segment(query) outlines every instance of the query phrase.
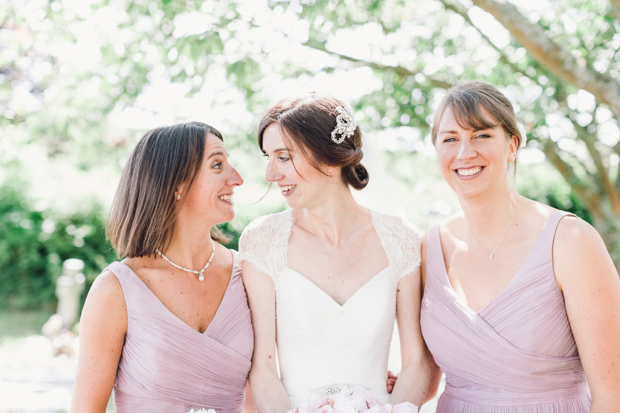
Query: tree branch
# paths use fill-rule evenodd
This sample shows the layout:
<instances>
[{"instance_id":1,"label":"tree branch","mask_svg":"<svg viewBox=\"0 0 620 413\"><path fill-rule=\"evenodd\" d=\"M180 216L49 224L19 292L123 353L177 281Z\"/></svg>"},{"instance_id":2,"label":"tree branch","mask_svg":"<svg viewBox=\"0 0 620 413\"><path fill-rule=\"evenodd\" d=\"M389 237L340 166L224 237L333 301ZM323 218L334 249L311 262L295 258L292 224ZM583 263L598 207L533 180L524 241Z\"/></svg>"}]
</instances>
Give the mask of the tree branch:
<instances>
[{"instance_id":1,"label":"tree branch","mask_svg":"<svg viewBox=\"0 0 620 413\"><path fill-rule=\"evenodd\" d=\"M302 45L330 54L357 64L361 66L367 66L376 70L393 72L403 77L414 76L417 74L423 74L419 71L412 71L400 66L391 66L383 65L378 63L370 62L344 55L327 49L324 42L321 42L311 39L306 42L302 43ZM432 86L447 89L451 88L454 85L444 80L433 78L429 76L423 75L428 79Z\"/></svg>"},{"instance_id":2,"label":"tree branch","mask_svg":"<svg viewBox=\"0 0 620 413\"><path fill-rule=\"evenodd\" d=\"M542 143L543 151L548 159L561 174L575 192L584 203L590 211L596 212L599 208L599 196L580 178L575 174L574 169L561 158L559 154L560 150L555 142L550 139L546 139L540 143Z\"/></svg>"},{"instance_id":3,"label":"tree branch","mask_svg":"<svg viewBox=\"0 0 620 413\"><path fill-rule=\"evenodd\" d=\"M495 45L486 34L481 31L473 22L469 16L466 8L457 2L453 2L449 0L440 0L444 5L447 10L450 10L459 15L463 17L468 24L472 27L476 29L481 36L486 39L487 43L497 51L500 55L500 59L506 64L515 72L520 73L527 77L532 78L522 71L517 65L510 61L507 55L505 55L504 51ZM535 79L531 79L538 83L540 83Z\"/></svg>"},{"instance_id":4,"label":"tree branch","mask_svg":"<svg viewBox=\"0 0 620 413\"><path fill-rule=\"evenodd\" d=\"M587 129L579 125L575 120L571 119L571 121L580 139L585 142L587 148L594 162L597 172L598 179L600 180L601 189L605 191L611 202L613 209L616 214L620 213L620 201L617 190L610 180L609 173L602 160L601 155L595 144L595 139L593 135L587 131Z\"/></svg>"},{"instance_id":5,"label":"tree branch","mask_svg":"<svg viewBox=\"0 0 620 413\"><path fill-rule=\"evenodd\" d=\"M494 16L539 63L560 79L574 86L588 91L594 95L598 101L606 103L618 118L620 115L620 85L607 74L601 74L581 63L571 55L569 51L564 49L550 39L540 25L532 23L522 15L514 5L496 0L472 0L474 4L488 12Z\"/></svg>"},{"instance_id":6,"label":"tree branch","mask_svg":"<svg viewBox=\"0 0 620 413\"><path fill-rule=\"evenodd\" d=\"M616 19L620 20L620 0L610 0L610 2L615 12L615 15Z\"/></svg>"}]
</instances>

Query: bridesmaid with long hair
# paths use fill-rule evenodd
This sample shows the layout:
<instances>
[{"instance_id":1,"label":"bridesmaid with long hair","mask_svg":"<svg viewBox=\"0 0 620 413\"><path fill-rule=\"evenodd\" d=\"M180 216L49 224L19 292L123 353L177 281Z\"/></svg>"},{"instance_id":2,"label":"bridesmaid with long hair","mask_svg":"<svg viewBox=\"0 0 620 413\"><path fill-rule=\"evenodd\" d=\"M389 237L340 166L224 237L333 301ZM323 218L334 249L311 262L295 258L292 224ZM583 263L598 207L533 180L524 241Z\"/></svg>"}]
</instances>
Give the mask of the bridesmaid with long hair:
<instances>
[{"instance_id":1,"label":"bridesmaid with long hair","mask_svg":"<svg viewBox=\"0 0 620 413\"><path fill-rule=\"evenodd\" d=\"M516 164L517 152L522 140L512 105L499 91L486 83L469 82L450 90L437 111L432 129L432 137L443 177L457 195L463 211L430 229L423 241L423 270L424 292L421 315L422 333L435 362L430 394L435 392L442 370L446 375L446 389L439 401L437 412L515 413L588 412L620 412L620 283L616 269L600 236L592 226L573 215L527 199L518 194L510 184L511 165Z\"/></svg>"},{"instance_id":2,"label":"bridesmaid with long hair","mask_svg":"<svg viewBox=\"0 0 620 413\"><path fill-rule=\"evenodd\" d=\"M226 240L214 226L234 219L232 196L235 188L244 182L239 174L227 161L227 151L219 131L203 123L193 122L150 130L140 141L125 166L106 228L107 235L119 257L127 257L124 261L112 263L96 280L89 292L81 318L79 359L71 412L104 412L112 390L117 413L135 412L187 413L190 409L213 408L219 413L241 413L245 389L253 351L253 330L240 268L235 259L235 253L218 243Z\"/></svg>"}]
</instances>

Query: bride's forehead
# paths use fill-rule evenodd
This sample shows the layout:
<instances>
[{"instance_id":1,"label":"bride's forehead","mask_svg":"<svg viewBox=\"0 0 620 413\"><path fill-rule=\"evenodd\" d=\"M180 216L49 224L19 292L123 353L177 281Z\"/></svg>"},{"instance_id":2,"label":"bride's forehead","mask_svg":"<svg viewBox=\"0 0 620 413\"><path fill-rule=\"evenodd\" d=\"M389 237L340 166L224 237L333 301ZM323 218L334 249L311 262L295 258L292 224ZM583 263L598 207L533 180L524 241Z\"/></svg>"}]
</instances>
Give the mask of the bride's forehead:
<instances>
[{"instance_id":1,"label":"bride's forehead","mask_svg":"<svg viewBox=\"0 0 620 413\"><path fill-rule=\"evenodd\" d=\"M263 135L262 149L266 152L271 152L283 150L292 151L298 150L298 145L294 138L291 138L290 134L287 134L280 124L274 123L267 127Z\"/></svg>"}]
</instances>

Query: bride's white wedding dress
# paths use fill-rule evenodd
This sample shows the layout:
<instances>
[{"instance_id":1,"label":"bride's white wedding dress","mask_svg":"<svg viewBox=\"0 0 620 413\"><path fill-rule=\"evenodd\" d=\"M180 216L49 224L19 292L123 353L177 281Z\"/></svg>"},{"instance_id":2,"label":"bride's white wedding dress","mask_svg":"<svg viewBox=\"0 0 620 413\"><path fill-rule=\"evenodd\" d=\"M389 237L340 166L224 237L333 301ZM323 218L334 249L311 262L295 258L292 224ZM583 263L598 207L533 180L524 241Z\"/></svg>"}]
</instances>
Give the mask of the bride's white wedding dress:
<instances>
[{"instance_id":1,"label":"bride's white wedding dress","mask_svg":"<svg viewBox=\"0 0 620 413\"><path fill-rule=\"evenodd\" d=\"M420 239L418 233L398 217L372 212L372 222L389 261L389 265L378 273L341 306L305 276L289 268L287 264L287 249L293 223L292 209L283 212L262 217L252 222L244 231L239 243L240 259L249 261L256 269L269 275L274 282L276 291L277 347L281 378L293 408L297 407L313 392L331 393L341 384L357 384L371 389L382 404L390 401L386 389L388 355L395 321L397 286L399 279L413 273L420 264Z\"/></svg>"}]
</instances>

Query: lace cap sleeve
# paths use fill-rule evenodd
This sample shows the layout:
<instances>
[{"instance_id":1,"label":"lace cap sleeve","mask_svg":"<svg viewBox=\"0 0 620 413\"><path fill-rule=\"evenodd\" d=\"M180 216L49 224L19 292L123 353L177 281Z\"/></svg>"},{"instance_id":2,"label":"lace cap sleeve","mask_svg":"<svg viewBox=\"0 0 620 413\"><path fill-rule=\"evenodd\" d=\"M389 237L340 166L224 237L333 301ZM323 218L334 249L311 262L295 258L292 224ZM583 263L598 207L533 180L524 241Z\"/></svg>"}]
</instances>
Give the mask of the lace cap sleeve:
<instances>
[{"instance_id":1,"label":"lace cap sleeve","mask_svg":"<svg viewBox=\"0 0 620 413\"><path fill-rule=\"evenodd\" d=\"M385 250L391 265L395 270L395 274L399 280L405 276L411 275L419 266L421 262L421 255L420 248L421 239L418 232L408 220L396 216L384 215L373 211L372 219L379 238Z\"/></svg>"},{"instance_id":2,"label":"lace cap sleeve","mask_svg":"<svg viewBox=\"0 0 620 413\"><path fill-rule=\"evenodd\" d=\"M292 225L292 215L291 211L285 211L280 213L264 216L253 221L244 229L239 241L239 253L237 258L239 263L244 260L249 262L257 269L267 274L276 282L279 275L287 264L287 246L291 231Z\"/></svg>"}]
</instances>

